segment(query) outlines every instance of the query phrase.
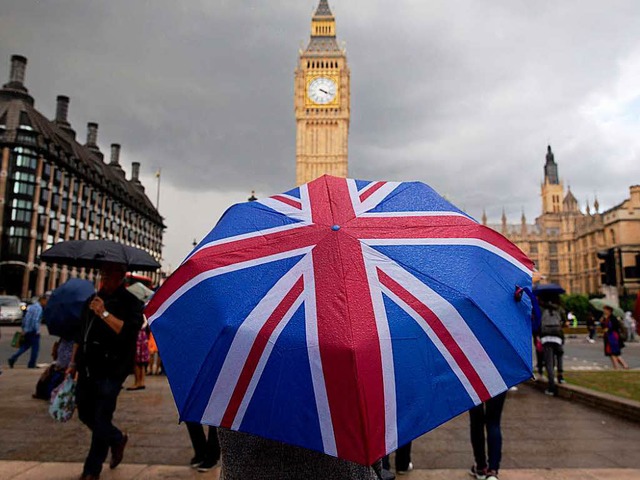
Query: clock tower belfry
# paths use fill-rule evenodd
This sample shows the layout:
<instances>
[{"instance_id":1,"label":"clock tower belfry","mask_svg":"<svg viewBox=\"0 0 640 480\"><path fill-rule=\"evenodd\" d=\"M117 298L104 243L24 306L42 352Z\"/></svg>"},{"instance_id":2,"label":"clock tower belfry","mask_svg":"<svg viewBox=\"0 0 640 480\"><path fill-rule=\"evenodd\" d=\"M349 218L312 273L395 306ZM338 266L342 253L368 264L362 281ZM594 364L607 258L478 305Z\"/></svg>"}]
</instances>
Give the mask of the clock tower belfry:
<instances>
[{"instance_id":1,"label":"clock tower belfry","mask_svg":"<svg viewBox=\"0 0 640 480\"><path fill-rule=\"evenodd\" d=\"M296 180L298 185L308 182L324 174L346 177L348 172L348 136L350 117L350 73L347 65L346 52L337 44L335 19L326 0L321 0L312 18L310 42L304 51L300 50L298 65L295 72L296 159Z\"/></svg>"}]
</instances>

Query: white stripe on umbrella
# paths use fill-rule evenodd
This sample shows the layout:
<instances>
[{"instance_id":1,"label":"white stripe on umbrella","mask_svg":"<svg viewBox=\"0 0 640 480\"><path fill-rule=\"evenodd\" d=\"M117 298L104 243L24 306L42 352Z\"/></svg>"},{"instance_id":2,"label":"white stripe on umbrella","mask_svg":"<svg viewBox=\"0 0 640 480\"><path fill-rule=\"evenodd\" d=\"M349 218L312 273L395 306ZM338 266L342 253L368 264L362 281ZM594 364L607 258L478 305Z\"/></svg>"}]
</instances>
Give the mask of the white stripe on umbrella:
<instances>
[{"instance_id":1,"label":"white stripe on umbrella","mask_svg":"<svg viewBox=\"0 0 640 480\"><path fill-rule=\"evenodd\" d=\"M300 199L284 194L279 194L278 196L290 199L301 204L301 210L277 199L269 197L264 199L258 200L258 203L262 204L278 212L291 218L297 219L307 223L311 223L311 213L308 192L305 184L298 188L300 192Z\"/></svg>"},{"instance_id":2,"label":"white stripe on umbrella","mask_svg":"<svg viewBox=\"0 0 640 480\"><path fill-rule=\"evenodd\" d=\"M347 179L347 182L350 196L356 216L360 216L365 212L374 208L381 202L387 198L400 184L399 182L387 182L380 188L363 202L360 201L361 192L358 191L355 180L351 179ZM370 188L377 182L371 182Z\"/></svg>"},{"instance_id":3,"label":"white stripe on umbrella","mask_svg":"<svg viewBox=\"0 0 640 480\"><path fill-rule=\"evenodd\" d=\"M302 223L295 223L262 230L253 231L249 233L225 238L209 242L201 246L189 254L181 264L181 265L188 261L191 257L204 250L221 245L262 236L266 236L272 234L300 228L308 225L308 223L300 222Z\"/></svg>"},{"instance_id":4,"label":"white stripe on umbrella","mask_svg":"<svg viewBox=\"0 0 640 480\"><path fill-rule=\"evenodd\" d=\"M304 275L305 287L305 323L307 338L307 347L313 386L324 451L328 454L337 456L337 448L325 382L324 374L319 345L315 280L313 265L313 251L309 256L311 260Z\"/></svg>"},{"instance_id":5,"label":"white stripe on umbrella","mask_svg":"<svg viewBox=\"0 0 640 480\"><path fill-rule=\"evenodd\" d=\"M271 315L298 281L305 270L304 265L307 261L306 256L276 282L276 283L260 301L237 330L217 379L202 417L202 422L220 425L229 403L257 336ZM289 309L280 323L288 322L295 310ZM281 329L277 328L278 336ZM243 398L243 404L248 405ZM267 347L270 354L272 349Z\"/></svg>"},{"instance_id":6,"label":"white stripe on umbrella","mask_svg":"<svg viewBox=\"0 0 640 480\"><path fill-rule=\"evenodd\" d=\"M491 358L458 311L448 301L389 258L370 248L362 248L366 256L372 263L404 288L437 316L468 360L491 396L495 396L508 388L505 383ZM464 373L437 335L415 310L388 288L382 285L383 291L412 317L429 337L447 361L465 387L468 393L475 403L480 403L480 399Z\"/></svg>"},{"instance_id":7,"label":"white stripe on umbrella","mask_svg":"<svg viewBox=\"0 0 640 480\"><path fill-rule=\"evenodd\" d=\"M413 245L436 246L470 246L480 248L499 256L529 275L532 275L532 270L500 248L480 239L468 238L395 238L391 239L361 239L362 242L370 246L409 246Z\"/></svg>"},{"instance_id":8,"label":"white stripe on umbrella","mask_svg":"<svg viewBox=\"0 0 640 480\"><path fill-rule=\"evenodd\" d=\"M155 313L148 318L150 324L159 317L174 303L183 295L202 282L214 277L235 271L285 259L306 254L311 251L312 247L310 246L273 255L258 258L202 272L185 283L168 298L161 305Z\"/></svg>"},{"instance_id":9,"label":"white stripe on umbrella","mask_svg":"<svg viewBox=\"0 0 640 480\"><path fill-rule=\"evenodd\" d=\"M375 263L371 262L366 250L374 250L363 244L363 255L377 328L381 354L385 408L385 442L387 451L393 451L398 448L397 418L396 387L392 344L389 324L382 294L382 286L379 281L376 271Z\"/></svg>"}]
</instances>

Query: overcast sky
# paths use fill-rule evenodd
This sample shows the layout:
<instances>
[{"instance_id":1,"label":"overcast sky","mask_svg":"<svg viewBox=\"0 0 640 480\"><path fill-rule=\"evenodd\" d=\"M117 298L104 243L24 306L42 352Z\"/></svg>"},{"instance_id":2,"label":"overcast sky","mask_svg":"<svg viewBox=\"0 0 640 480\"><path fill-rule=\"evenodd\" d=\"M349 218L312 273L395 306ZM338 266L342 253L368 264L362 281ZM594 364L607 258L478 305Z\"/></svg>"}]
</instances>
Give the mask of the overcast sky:
<instances>
[{"instance_id":1,"label":"overcast sky","mask_svg":"<svg viewBox=\"0 0 640 480\"><path fill-rule=\"evenodd\" d=\"M448 0L328 1L337 20L338 39L346 44L352 89L349 171L352 178L425 181L478 219L485 208L491 222L498 222L504 207L511 223L518 223L523 209L530 223L540 212L539 194L547 143L551 143L565 188L568 184L583 208L597 195L603 210L627 199L629 185L640 183L640 1L542 0ZM76 0L4 0L0 9L0 83L8 81L11 54L27 56L26 85L41 112L53 119L57 94L71 96L69 119L84 144L87 121L99 122L99 146L108 157L110 143L122 143L121 163L129 173L131 161L141 161L143 182L152 201L156 202L155 170L162 168L160 211L166 220L164 264L175 267L191 249L191 243L206 235L229 205L246 199L254 188L259 198L290 189L295 183L295 128L293 106L293 79L299 48L309 42L310 20L318 1L164 0L111 0L105 3Z\"/></svg>"}]
</instances>

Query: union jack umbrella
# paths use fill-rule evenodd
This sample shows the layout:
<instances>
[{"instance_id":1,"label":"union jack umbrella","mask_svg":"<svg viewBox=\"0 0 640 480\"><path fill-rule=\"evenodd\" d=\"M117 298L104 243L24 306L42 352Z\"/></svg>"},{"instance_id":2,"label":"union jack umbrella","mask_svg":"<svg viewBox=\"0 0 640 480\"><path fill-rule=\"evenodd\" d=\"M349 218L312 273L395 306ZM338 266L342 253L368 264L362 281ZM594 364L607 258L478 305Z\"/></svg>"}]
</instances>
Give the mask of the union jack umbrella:
<instances>
[{"instance_id":1,"label":"union jack umbrella","mask_svg":"<svg viewBox=\"0 0 640 480\"><path fill-rule=\"evenodd\" d=\"M243 431L369 465L400 446L532 376L530 299L514 300L515 288L531 288L532 263L517 247L495 231L479 224L423 183L371 182L325 176L286 193L232 207L156 293L145 311L158 344L181 419Z\"/></svg>"}]
</instances>

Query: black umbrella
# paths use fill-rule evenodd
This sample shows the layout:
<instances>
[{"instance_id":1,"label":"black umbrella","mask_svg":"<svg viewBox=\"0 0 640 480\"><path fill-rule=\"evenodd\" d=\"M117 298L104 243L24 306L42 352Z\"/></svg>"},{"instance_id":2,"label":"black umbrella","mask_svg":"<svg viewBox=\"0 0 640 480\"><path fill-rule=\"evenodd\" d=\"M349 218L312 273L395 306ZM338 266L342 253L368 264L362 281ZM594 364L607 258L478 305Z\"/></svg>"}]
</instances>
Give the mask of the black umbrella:
<instances>
[{"instance_id":1,"label":"black umbrella","mask_svg":"<svg viewBox=\"0 0 640 480\"><path fill-rule=\"evenodd\" d=\"M41 254L40 259L46 262L78 267L99 268L105 263L116 263L126 265L129 271L153 271L160 268L160 264L148 253L138 248L107 240L71 240L58 243Z\"/></svg>"}]
</instances>

